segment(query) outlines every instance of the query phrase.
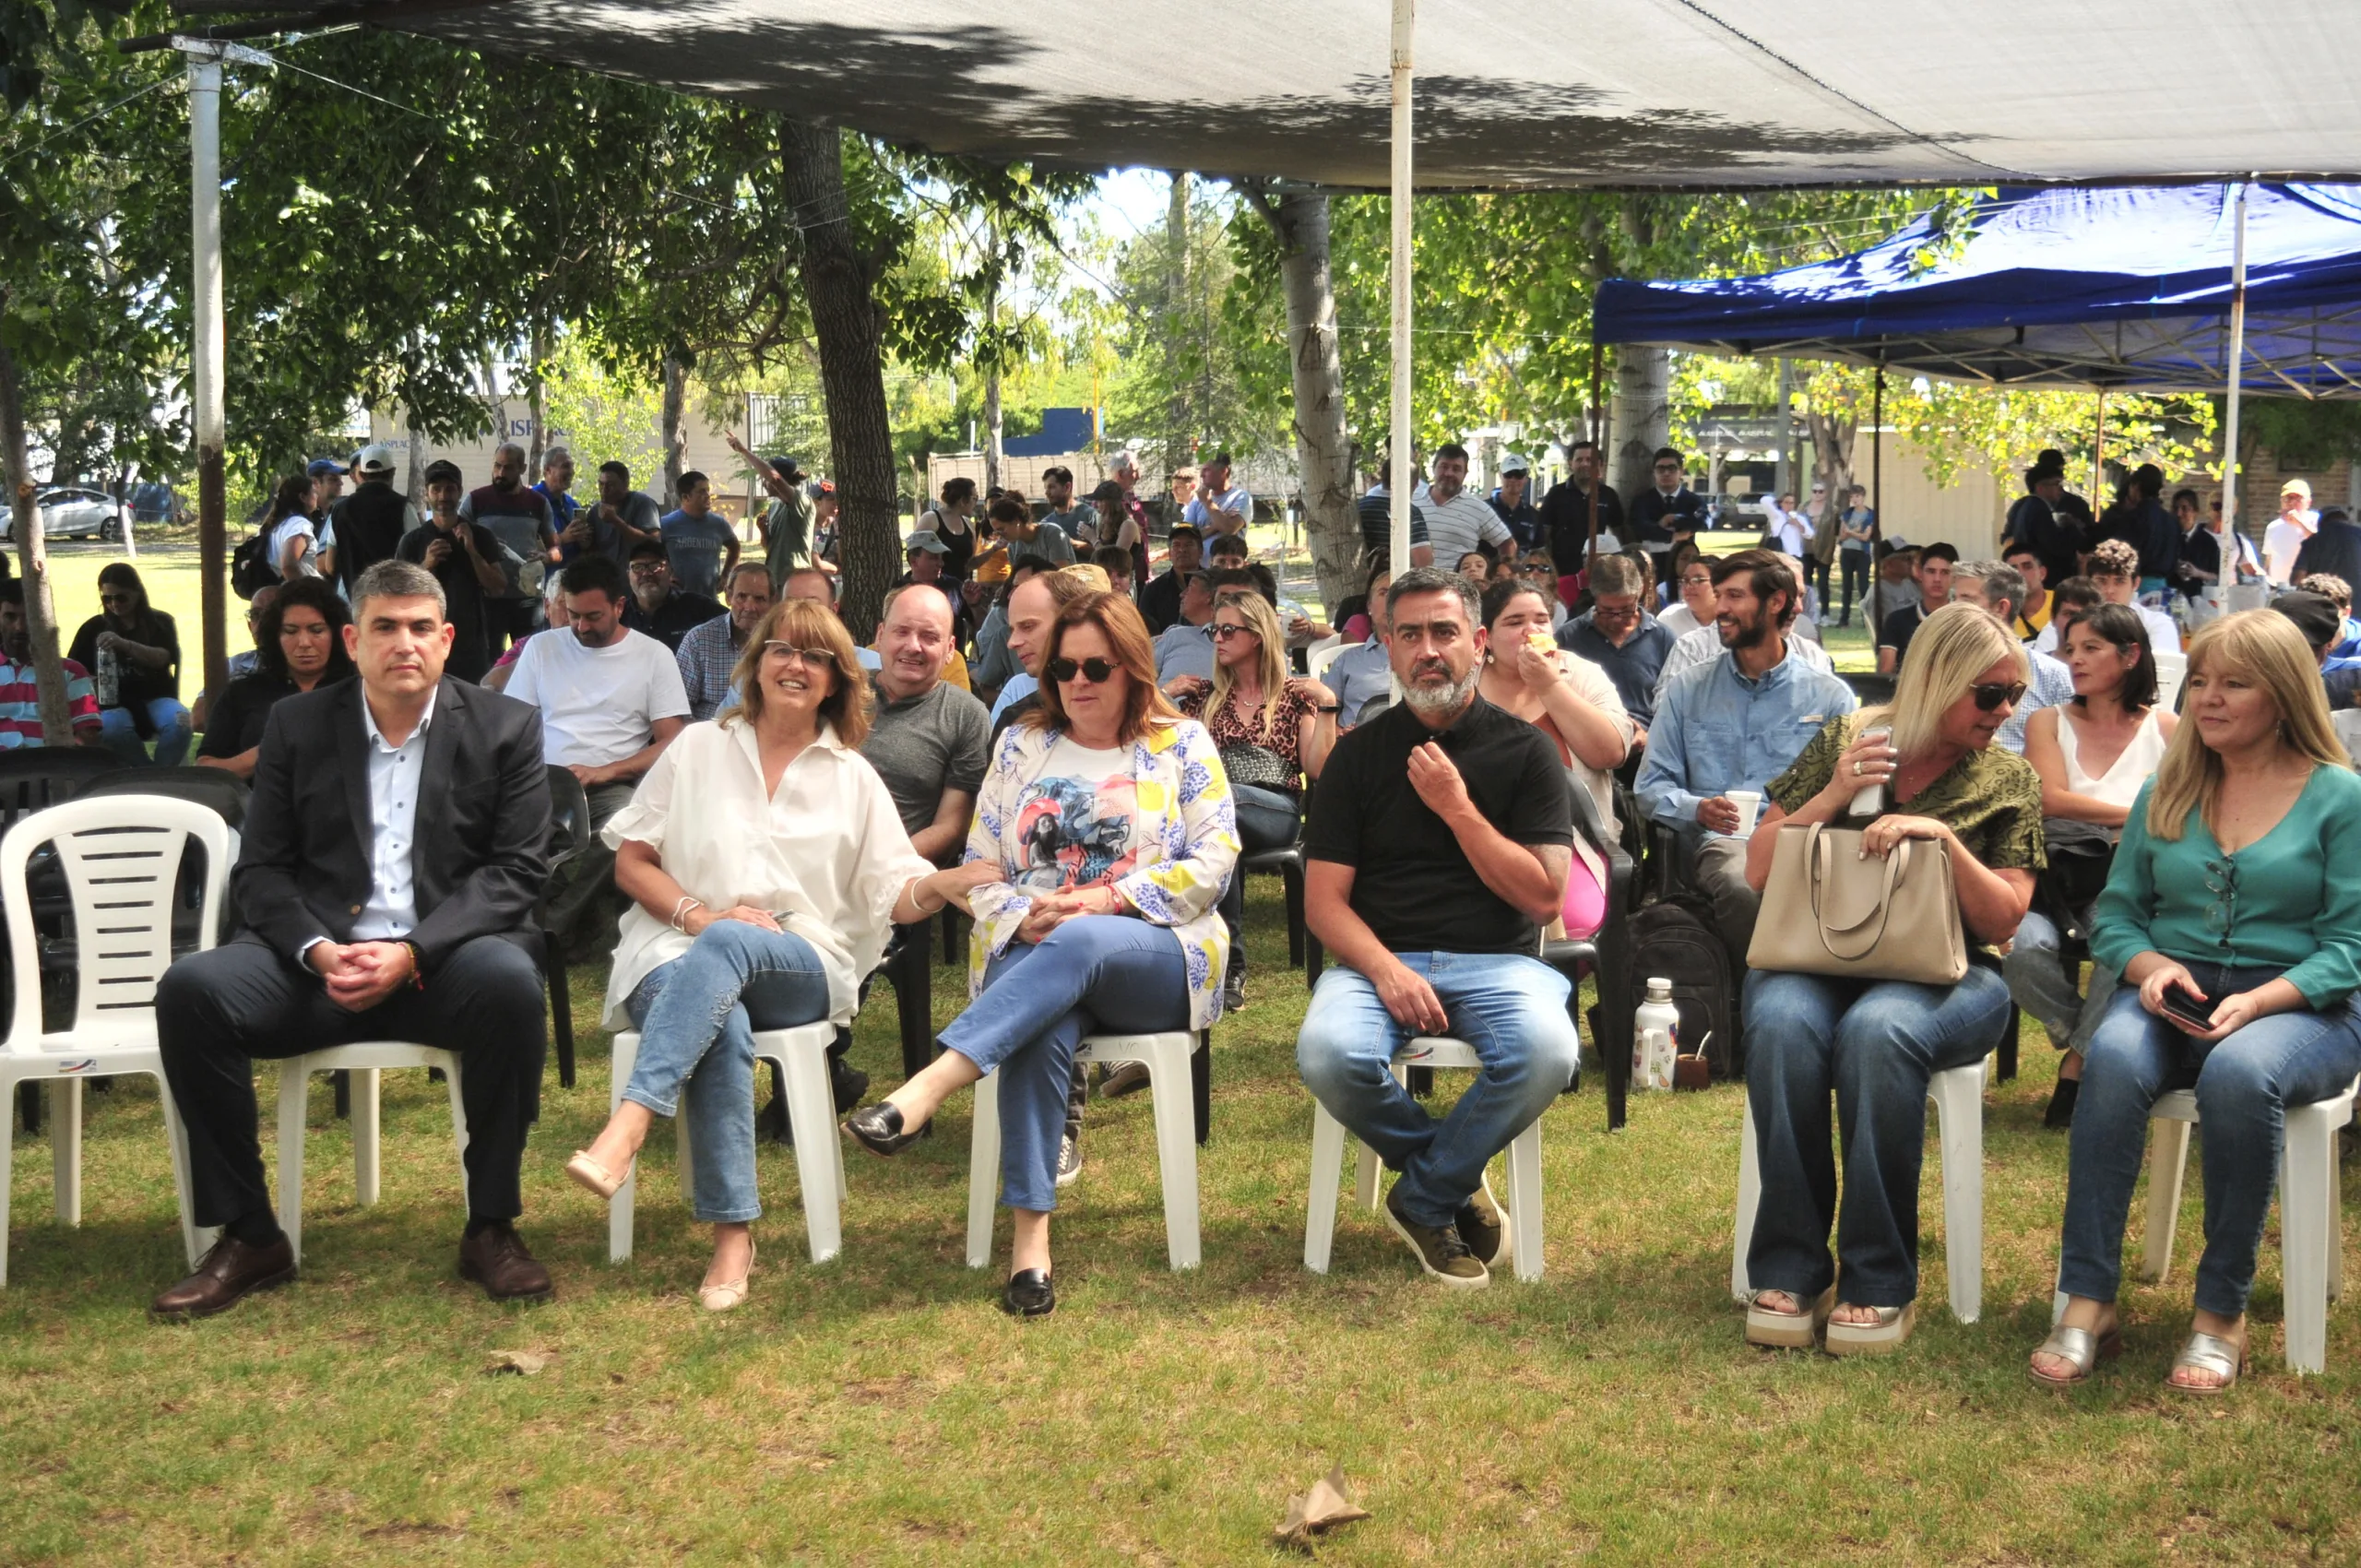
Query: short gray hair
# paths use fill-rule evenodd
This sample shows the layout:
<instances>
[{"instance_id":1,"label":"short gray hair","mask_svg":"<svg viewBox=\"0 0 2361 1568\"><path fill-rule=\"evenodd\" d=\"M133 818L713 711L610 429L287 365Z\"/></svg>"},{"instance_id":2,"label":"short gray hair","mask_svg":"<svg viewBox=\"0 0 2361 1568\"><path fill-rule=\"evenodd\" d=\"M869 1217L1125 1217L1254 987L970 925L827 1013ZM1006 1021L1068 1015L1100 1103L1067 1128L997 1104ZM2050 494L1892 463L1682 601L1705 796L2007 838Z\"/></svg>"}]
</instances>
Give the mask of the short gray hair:
<instances>
[{"instance_id":1,"label":"short gray hair","mask_svg":"<svg viewBox=\"0 0 2361 1568\"><path fill-rule=\"evenodd\" d=\"M1415 594L1446 592L1454 595L1462 603L1470 625L1480 624L1479 598L1475 587L1465 576L1436 566L1416 567L1391 579L1386 596L1386 610L1390 623L1400 599Z\"/></svg>"},{"instance_id":2,"label":"short gray hair","mask_svg":"<svg viewBox=\"0 0 2361 1568\"><path fill-rule=\"evenodd\" d=\"M1140 465L1135 455L1127 449L1119 449L1109 456L1108 466L1109 471L1128 471L1135 473L1140 472Z\"/></svg>"},{"instance_id":3,"label":"short gray hair","mask_svg":"<svg viewBox=\"0 0 2361 1568\"><path fill-rule=\"evenodd\" d=\"M362 608L369 599L380 597L433 599L437 607L438 616L447 618L448 607L445 591L435 576L420 564L397 559L388 559L375 563L364 570L353 585L350 596L356 624L360 621Z\"/></svg>"},{"instance_id":4,"label":"short gray hair","mask_svg":"<svg viewBox=\"0 0 2361 1568\"><path fill-rule=\"evenodd\" d=\"M1971 575L1983 582L1987 605L2006 619L2012 619L2023 612L2029 596L2029 586L2023 573L2011 566L1998 562L1978 562ZM2005 601L2006 609L2001 609L1999 601Z\"/></svg>"},{"instance_id":5,"label":"short gray hair","mask_svg":"<svg viewBox=\"0 0 2361 1568\"><path fill-rule=\"evenodd\" d=\"M574 459L570 448L563 445L556 445L547 447L543 454L541 463L544 472L550 466L562 459L571 463Z\"/></svg>"}]
</instances>

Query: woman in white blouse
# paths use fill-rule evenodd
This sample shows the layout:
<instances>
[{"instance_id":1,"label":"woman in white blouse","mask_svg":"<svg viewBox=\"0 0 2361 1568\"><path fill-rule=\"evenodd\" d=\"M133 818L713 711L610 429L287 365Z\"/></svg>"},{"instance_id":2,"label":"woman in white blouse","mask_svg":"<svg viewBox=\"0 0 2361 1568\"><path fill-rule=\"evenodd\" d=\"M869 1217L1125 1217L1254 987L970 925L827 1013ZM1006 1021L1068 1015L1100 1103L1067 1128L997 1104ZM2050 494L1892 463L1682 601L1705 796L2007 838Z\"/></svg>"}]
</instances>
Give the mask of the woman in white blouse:
<instances>
[{"instance_id":1,"label":"woman in white blouse","mask_svg":"<svg viewBox=\"0 0 2361 1568\"><path fill-rule=\"evenodd\" d=\"M791 599L774 605L749 640L733 674L742 703L681 732L603 833L617 852L615 883L635 903L624 918L607 996L606 1025L637 1027L643 1041L621 1103L597 1139L566 1165L568 1176L607 1199L621 1186L656 1117L685 1113L692 1126L692 1211L715 1226L715 1253L699 1295L708 1311L726 1311L744 1301L754 1250L749 1223L759 1216L752 1104L754 1031L851 1017L860 980L878 963L893 923L917 923L988 878L970 867L938 872L914 852L885 785L858 750L870 729L872 698L850 636L828 609Z\"/></svg>"},{"instance_id":2,"label":"woman in white blouse","mask_svg":"<svg viewBox=\"0 0 2361 1568\"><path fill-rule=\"evenodd\" d=\"M2085 823L2118 837L2141 789L2160 765L2177 720L2159 708L2157 668L2142 614L2131 606L2110 603L2059 614L2058 656L2073 676L2073 700L2033 714L2027 727L2024 755L2040 778L2045 820ZM2058 925L2037 896L2020 926L2002 968L2016 1005L2041 1021L2065 1057L2044 1124L2057 1129L2070 1125L2082 1063L2079 1046L2086 1038L2083 995L2063 966ZM2088 993L2104 1004L2113 980L2094 969ZM2091 1007L2090 1028L2096 1027L2098 1007Z\"/></svg>"},{"instance_id":3,"label":"woman in white blouse","mask_svg":"<svg viewBox=\"0 0 2361 1568\"><path fill-rule=\"evenodd\" d=\"M1157 689L1152 645L1136 607L1113 593L1092 593L1062 609L1048 640L1040 707L1004 732L982 786L964 870L988 881L974 892L969 1007L941 1034L943 1053L880 1104L853 1113L844 1130L873 1153L892 1156L916 1139L947 1096L996 1070L1002 1124L1003 1200L1014 1214L1012 1268L1001 1302L1009 1313L1037 1317L1053 1310L1049 1237L1074 1051L1086 1033L1129 1034L1204 1029L1220 1015L1228 934L1216 905L1240 852L1232 798L1216 747L1204 725L1180 716Z\"/></svg>"}]
</instances>

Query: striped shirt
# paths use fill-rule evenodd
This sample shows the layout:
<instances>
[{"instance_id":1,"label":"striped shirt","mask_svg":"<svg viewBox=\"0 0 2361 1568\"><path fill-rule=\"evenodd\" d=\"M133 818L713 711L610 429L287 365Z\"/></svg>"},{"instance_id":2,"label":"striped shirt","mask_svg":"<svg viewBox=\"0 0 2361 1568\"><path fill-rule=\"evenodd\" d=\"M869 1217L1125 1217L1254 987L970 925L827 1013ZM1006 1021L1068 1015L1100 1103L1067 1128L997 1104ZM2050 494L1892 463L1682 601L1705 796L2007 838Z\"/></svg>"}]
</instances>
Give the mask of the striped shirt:
<instances>
[{"instance_id":1,"label":"striped shirt","mask_svg":"<svg viewBox=\"0 0 2361 1568\"><path fill-rule=\"evenodd\" d=\"M44 744L35 666L0 659L0 751ZM66 681L68 710L77 737L86 738L96 735L101 724L92 680L81 665L70 659L62 661Z\"/></svg>"}]
</instances>

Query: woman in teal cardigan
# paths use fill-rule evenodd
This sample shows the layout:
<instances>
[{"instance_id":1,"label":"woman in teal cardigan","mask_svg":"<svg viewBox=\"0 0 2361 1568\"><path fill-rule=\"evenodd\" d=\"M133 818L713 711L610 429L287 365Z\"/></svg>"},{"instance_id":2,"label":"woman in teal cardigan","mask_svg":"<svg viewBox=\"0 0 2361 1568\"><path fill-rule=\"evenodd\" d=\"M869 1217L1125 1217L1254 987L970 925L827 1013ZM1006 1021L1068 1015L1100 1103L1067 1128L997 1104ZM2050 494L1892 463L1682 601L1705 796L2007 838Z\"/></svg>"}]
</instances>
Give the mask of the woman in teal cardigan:
<instances>
[{"instance_id":1,"label":"woman in teal cardigan","mask_svg":"<svg viewBox=\"0 0 2361 1568\"><path fill-rule=\"evenodd\" d=\"M2053 1385L2079 1383L2121 1345L2116 1298L2126 1220L2155 1099L2193 1082L2204 1138L2205 1247L2196 1274L2194 1329L2166 1381L2172 1391L2212 1396L2235 1384L2247 1360L2245 1313L2281 1152L2284 1108L2338 1095L2361 1070L2361 786L2332 731L2316 660L2293 622L2270 610L2232 614L2200 630L2189 649L2184 718L2162 765L2132 807L2090 940L2094 959L2123 976L2092 1039L2073 1128L2058 1284L2069 1299L2058 1326L2031 1359L2034 1377ZM2171 994L2208 1022L2177 1023L2165 1008Z\"/></svg>"}]
</instances>

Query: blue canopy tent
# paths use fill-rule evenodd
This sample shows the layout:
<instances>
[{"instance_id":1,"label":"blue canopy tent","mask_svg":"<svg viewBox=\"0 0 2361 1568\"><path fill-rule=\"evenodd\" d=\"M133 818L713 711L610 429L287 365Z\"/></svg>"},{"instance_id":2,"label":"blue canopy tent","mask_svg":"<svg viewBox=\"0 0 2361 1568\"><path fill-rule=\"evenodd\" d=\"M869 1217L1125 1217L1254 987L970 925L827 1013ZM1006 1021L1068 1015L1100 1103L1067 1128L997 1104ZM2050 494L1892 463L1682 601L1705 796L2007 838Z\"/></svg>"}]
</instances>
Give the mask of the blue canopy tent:
<instances>
[{"instance_id":1,"label":"blue canopy tent","mask_svg":"<svg viewBox=\"0 0 2361 1568\"><path fill-rule=\"evenodd\" d=\"M1880 244L1845 257L1755 277L1650 282L1614 279L1601 286L1595 316L1597 339L1720 354L1841 360L1899 373L1998 386L2228 393L2225 450L2235 450L2241 392L2316 398L2361 396L2361 185L2236 183L2162 187L2068 188L2007 192L1976 204L1964 247L1948 255L1929 217L1916 220Z\"/></svg>"}]
</instances>

